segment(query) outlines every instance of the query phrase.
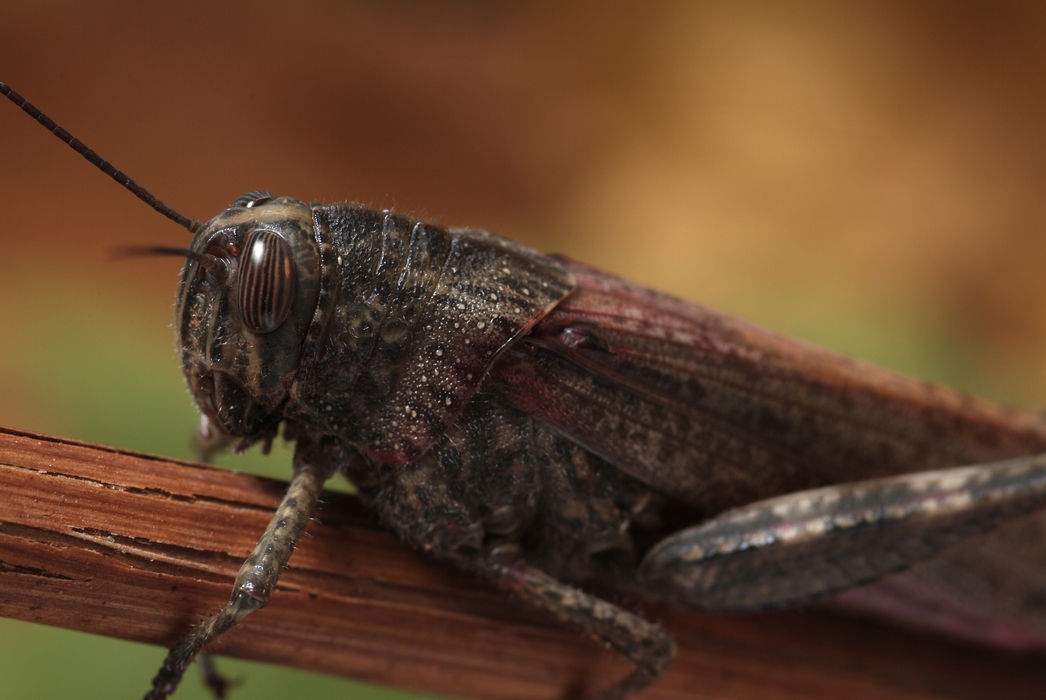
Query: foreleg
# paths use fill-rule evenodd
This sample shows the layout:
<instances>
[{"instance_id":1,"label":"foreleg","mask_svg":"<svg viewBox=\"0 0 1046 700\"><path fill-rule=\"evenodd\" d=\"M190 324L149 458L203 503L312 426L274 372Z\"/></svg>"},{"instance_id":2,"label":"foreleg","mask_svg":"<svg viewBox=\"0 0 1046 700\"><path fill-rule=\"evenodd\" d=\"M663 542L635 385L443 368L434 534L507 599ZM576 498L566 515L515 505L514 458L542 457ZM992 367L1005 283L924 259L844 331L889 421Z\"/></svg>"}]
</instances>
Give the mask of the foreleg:
<instances>
[{"instance_id":1,"label":"foreleg","mask_svg":"<svg viewBox=\"0 0 1046 700\"><path fill-rule=\"evenodd\" d=\"M317 466L309 459L300 459L296 456L295 473L285 496L260 540L239 570L230 601L221 611L195 628L171 648L159 672L153 680L153 689L145 695L145 700L161 700L175 691L186 669L196 655L215 639L252 612L266 605L283 567L287 562L310 517L324 482L330 475L329 468Z\"/></svg>"}]
</instances>

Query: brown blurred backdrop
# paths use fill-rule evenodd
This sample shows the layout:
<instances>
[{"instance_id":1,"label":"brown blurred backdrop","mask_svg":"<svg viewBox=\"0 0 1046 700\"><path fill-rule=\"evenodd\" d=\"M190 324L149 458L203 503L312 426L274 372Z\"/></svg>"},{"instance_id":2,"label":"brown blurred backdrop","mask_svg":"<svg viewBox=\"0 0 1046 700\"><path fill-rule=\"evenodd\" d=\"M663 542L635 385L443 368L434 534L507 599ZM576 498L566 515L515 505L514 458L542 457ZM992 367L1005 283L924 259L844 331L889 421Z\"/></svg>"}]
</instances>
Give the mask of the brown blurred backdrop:
<instances>
[{"instance_id":1,"label":"brown blurred backdrop","mask_svg":"<svg viewBox=\"0 0 1046 700\"><path fill-rule=\"evenodd\" d=\"M482 227L589 262L661 289L883 364L1004 400L1046 405L1046 5L1039 3L866 2L662 3L420 3L400 2L130 3L0 2L0 77L165 201L192 217L208 219L245 191L261 188L307 200L355 200L453 224ZM157 216L7 103L0 111L0 424L183 456L195 414L181 381L169 328L179 264L170 258L111 262L106 251L122 243L184 244L186 232ZM64 696L56 677L33 663L84 664L73 677L79 698L123 694L116 678L132 652L64 647L40 629L0 622L0 697ZM127 668L130 693L140 692L161 652L144 647L142 667ZM267 689L250 667L251 698ZM286 454L266 464L285 472Z\"/></svg>"}]
</instances>

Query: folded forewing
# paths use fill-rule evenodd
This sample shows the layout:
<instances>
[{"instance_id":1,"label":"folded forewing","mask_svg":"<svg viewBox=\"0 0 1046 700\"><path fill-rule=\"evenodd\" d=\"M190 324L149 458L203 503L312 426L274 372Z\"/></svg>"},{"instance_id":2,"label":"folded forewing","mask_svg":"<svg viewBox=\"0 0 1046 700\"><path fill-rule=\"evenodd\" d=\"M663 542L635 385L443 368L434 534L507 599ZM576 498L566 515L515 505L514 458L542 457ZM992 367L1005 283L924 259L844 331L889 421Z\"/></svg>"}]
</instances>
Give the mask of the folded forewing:
<instances>
[{"instance_id":1,"label":"folded forewing","mask_svg":"<svg viewBox=\"0 0 1046 700\"><path fill-rule=\"evenodd\" d=\"M999 459L1046 450L1046 424L1034 414L1008 410L792 340L569 261L561 261L577 278L578 287L524 338L505 351L490 372L488 386L502 392L518 407L549 422L565 435L654 488L709 513L767 497L835 483Z\"/></svg>"}]
</instances>

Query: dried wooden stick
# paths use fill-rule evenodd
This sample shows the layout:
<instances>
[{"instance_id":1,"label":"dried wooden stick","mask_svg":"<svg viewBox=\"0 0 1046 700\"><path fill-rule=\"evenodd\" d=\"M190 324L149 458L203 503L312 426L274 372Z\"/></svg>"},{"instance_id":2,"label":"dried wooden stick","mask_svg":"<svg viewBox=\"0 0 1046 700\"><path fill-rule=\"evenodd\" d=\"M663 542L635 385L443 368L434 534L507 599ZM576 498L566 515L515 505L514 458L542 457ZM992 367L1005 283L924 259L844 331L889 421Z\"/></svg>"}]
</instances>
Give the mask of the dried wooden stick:
<instances>
[{"instance_id":1,"label":"dried wooden stick","mask_svg":"<svg viewBox=\"0 0 1046 700\"><path fill-rule=\"evenodd\" d=\"M218 469L0 428L0 615L156 644L168 644L227 600L236 570L264 528L285 484ZM426 691L505 700L558 699L596 690L628 671L627 664L593 642L579 638L487 586L409 549L384 532L351 497L330 494L291 560L269 607L255 614L215 645L217 652ZM1041 657L1023 658L962 646L868 622L814 611L726 617L648 606L644 613L670 628L681 649L674 668L642 698L1040 698L1044 687Z\"/></svg>"}]
</instances>

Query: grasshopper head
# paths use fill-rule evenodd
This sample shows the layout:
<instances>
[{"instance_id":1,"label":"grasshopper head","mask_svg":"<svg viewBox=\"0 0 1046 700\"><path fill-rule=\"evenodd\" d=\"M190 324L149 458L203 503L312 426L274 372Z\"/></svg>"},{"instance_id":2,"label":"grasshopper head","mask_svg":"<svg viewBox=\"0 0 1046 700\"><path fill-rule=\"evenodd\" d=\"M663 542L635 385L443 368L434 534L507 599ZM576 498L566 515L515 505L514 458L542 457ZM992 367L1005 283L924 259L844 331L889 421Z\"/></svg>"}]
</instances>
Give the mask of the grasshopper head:
<instances>
[{"instance_id":1,"label":"grasshopper head","mask_svg":"<svg viewBox=\"0 0 1046 700\"><path fill-rule=\"evenodd\" d=\"M196 231L179 285L176 320L178 346L189 388L207 419L222 431L249 441L272 437L280 423L281 411L300 362L302 344L313 317L319 292L319 252L310 207L299 200L254 191L236 200L230 207Z\"/></svg>"}]
</instances>

